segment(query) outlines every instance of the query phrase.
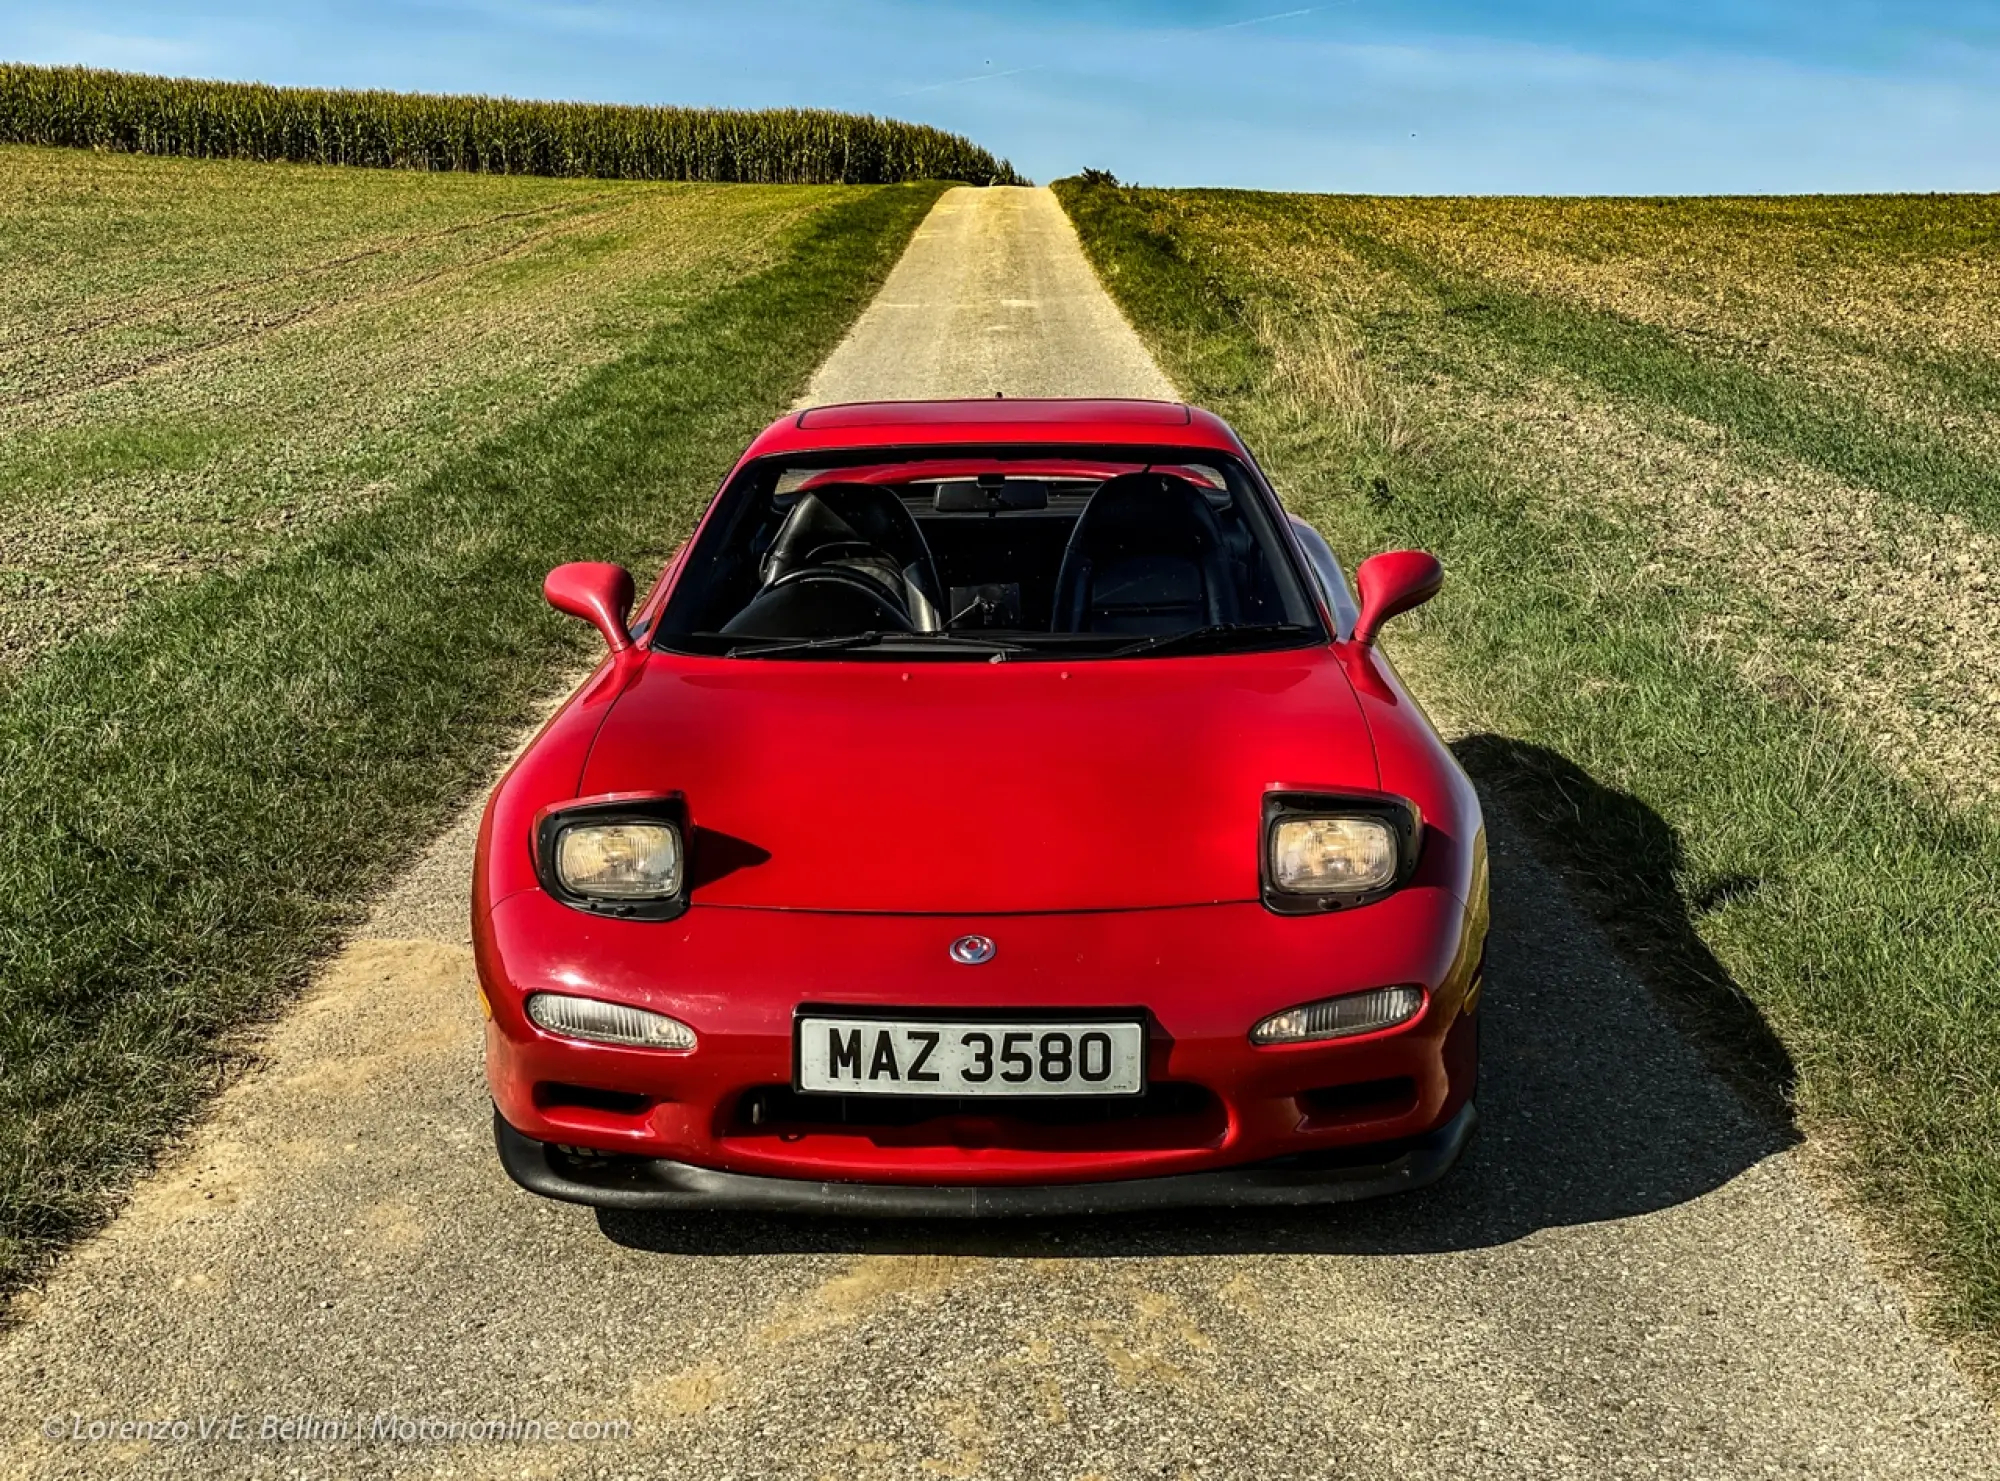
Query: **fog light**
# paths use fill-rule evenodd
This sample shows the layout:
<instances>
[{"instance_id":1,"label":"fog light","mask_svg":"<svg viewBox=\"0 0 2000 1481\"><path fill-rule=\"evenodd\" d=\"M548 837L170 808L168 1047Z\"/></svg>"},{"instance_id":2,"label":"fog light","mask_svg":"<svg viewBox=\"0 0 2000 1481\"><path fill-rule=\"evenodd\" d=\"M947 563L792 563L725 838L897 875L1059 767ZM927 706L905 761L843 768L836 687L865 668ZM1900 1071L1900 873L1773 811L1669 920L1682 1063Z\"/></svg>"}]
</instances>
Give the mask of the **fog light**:
<instances>
[{"instance_id":1,"label":"fog light","mask_svg":"<svg viewBox=\"0 0 2000 1481\"><path fill-rule=\"evenodd\" d=\"M526 1011L531 1022L552 1033L597 1042L652 1049L683 1051L694 1049L697 1036L688 1025L664 1015L631 1006L560 994L538 993L527 998Z\"/></svg>"},{"instance_id":2,"label":"fog light","mask_svg":"<svg viewBox=\"0 0 2000 1481\"><path fill-rule=\"evenodd\" d=\"M1326 1041L1376 1032L1401 1025L1416 1017L1425 1004L1425 990L1416 986L1397 986L1334 998L1295 1008L1263 1020L1251 1032L1251 1042L1261 1045Z\"/></svg>"}]
</instances>

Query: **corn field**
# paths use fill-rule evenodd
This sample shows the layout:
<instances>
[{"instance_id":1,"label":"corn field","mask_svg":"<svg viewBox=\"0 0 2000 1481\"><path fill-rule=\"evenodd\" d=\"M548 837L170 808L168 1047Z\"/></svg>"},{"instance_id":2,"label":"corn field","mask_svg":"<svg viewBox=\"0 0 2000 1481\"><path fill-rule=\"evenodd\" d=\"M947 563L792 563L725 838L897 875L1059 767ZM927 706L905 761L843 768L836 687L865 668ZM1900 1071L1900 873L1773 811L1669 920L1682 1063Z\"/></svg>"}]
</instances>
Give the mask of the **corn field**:
<instances>
[{"instance_id":1,"label":"corn field","mask_svg":"<svg viewBox=\"0 0 2000 1481\"><path fill-rule=\"evenodd\" d=\"M527 101L479 96L307 89L168 78L94 69L0 63L0 142L77 147L135 153L439 171L708 182L877 184L920 179L950 179L982 184L1019 183L1009 164L964 138L932 127L822 109L748 111Z\"/></svg>"}]
</instances>

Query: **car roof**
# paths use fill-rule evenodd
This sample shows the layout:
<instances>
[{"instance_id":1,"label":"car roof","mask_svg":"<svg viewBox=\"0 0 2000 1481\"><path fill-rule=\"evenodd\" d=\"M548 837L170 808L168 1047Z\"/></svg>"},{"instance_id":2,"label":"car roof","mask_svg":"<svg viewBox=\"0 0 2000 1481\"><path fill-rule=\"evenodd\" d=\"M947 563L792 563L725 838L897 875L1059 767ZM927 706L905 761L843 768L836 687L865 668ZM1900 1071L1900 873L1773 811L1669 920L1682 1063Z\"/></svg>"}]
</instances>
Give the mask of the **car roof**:
<instances>
[{"instance_id":1,"label":"car roof","mask_svg":"<svg viewBox=\"0 0 2000 1481\"><path fill-rule=\"evenodd\" d=\"M817 407L786 415L766 429L745 453L745 460L781 454L869 447L992 444L1177 447L1240 455L1244 451L1231 429L1212 413L1177 402L1105 399L1019 399L999 398L876 402Z\"/></svg>"}]
</instances>

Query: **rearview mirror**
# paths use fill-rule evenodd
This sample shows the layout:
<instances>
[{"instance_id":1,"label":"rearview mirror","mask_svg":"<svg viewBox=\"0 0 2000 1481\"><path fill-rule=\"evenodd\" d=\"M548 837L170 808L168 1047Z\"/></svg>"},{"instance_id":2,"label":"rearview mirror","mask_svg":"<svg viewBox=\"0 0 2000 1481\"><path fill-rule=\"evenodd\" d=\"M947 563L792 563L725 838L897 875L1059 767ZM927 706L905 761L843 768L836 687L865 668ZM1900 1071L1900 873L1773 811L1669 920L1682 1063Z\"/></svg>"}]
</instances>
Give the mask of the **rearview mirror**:
<instances>
[{"instance_id":1,"label":"rearview mirror","mask_svg":"<svg viewBox=\"0 0 2000 1481\"><path fill-rule=\"evenodd\" d=\"M636 595L633 576L622 566L604 562L574 562L554 568L545 579L543 593L551 607L591 623L603 635L613 654L626 651L633 645L626 621Z\"/></svg>"},{"instance_id":2,"label":"rearview mirror","mask_svg":"<svg viewBox=\"0 0 2000 1481\"><path fill-rule=\"evenodd\" d=\"M1435 557L1420 551L1397 551L1375 555L1360 566L1356 576L1360 597L1360 615L1352 635L1356 643L1372 644L1384 623L1392 617L1425 603L1441 588L1445 571Z\"/></svg>"}]
</instances>

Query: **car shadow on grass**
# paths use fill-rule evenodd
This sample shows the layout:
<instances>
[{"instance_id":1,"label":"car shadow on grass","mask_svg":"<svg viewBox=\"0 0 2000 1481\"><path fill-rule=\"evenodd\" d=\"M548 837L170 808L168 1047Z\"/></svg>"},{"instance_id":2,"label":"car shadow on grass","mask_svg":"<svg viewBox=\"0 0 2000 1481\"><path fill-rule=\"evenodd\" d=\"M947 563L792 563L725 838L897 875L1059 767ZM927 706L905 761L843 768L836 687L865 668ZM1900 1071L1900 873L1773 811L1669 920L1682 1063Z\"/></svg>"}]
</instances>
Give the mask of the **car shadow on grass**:
<instances>
[{"instance_id":1,"label":"car shadow on grass","mask_svg":"<svg viewBox=\"0 0 2000 1481\"><path fill-rule=\"evenodd\" d=\"M1689 903L1679 885L1680 841L1664 820L1633 796L1599 784L1557 752L1500 737L1479 734L1454 746L1487 800L1494 898L1480 1090L1482 1129L1458 1167L1434 1187L1392 1199L1303 1210L1242 1210L1008 1222L912 1221L599 1212L602 1233L624 1247L669 1254L938 1253L1024 1258L1271 1253L1408 1254L1491 1247L1547 1229L1650 1214L1707 1194L1798 1138L1783 1110L1792 1068L1781 1047L1699 938L1691 912L1756 885L1732 880Z\"/></svg>"}]
</instances>

